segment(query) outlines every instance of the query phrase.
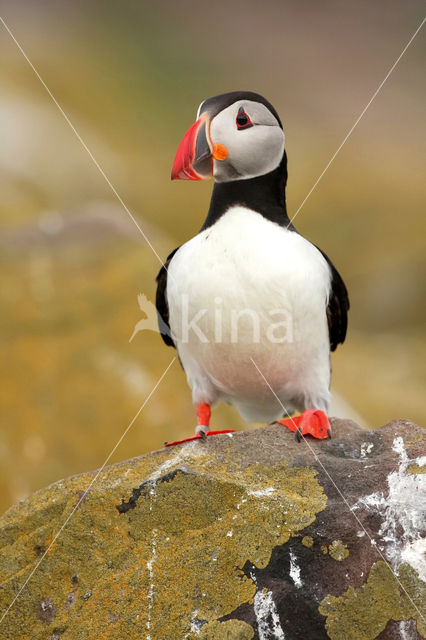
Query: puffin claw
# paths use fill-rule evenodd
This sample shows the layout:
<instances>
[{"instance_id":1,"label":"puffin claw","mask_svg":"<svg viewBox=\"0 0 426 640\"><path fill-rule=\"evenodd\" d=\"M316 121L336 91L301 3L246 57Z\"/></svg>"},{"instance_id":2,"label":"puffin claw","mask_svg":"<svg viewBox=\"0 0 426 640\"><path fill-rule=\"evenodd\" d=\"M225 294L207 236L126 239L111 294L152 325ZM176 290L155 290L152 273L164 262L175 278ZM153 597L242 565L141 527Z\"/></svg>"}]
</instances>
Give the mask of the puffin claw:
<instances>
[{"instance_id":1,"label":"puffin claw","mask_svg":"<svg viewBox=\"0 0 426 640\"><path fill-rule=\"evenodd\" d=\"M302 438L302 430L300 426L297 430L295 435L296 439L297 442L300 443Z\"/></svg>"},{"instance_id":2,"label":"puffin claw","mask_svg":"<svg viewBox=\"0 0 426 640\"><path fill-rule=\"evenodd\" d=\"M210 430L210 429L209 425L198 424L195 429L195 435L199 435L203 440L206 439L206 435Z\"/></svg>"},{"instance_id":3,"label":"puffin claw","mask_svg":"<svg viewBox=\"0 0 426 640\"><path fill-rule=\"evenodd\" d=\"M327 434L329 439L331 439L332 435L332 432L330 426L327 430Z\"/></svg>"}]
</instances>

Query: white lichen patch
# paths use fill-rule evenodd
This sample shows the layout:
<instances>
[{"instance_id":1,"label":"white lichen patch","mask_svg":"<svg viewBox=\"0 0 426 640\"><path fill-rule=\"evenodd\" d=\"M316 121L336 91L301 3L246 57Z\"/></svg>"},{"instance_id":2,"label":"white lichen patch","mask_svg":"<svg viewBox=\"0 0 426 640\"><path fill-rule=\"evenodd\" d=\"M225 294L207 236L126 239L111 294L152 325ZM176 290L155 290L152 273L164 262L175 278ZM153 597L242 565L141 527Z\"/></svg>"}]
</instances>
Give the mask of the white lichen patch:
<instances>
[{"instance_id":1,"label":"white lichen patch","mask_svg":"<svg viewBox=\"0 0 426 640\"><path fill-rule=\"evenodd\" d=\"M408 473L407 469L409 465L423 466L426 462L425 456L409 460L402 437L395 437L392 448L399 456L398 469L390 473L387 477L387 495L381 491L375 492L359 499L352 509L359 509L364 508L381 516L382 523L378 533L383 550L395 570L401 562L408 562L418 573L421 578L426 581L426 558L424 552L425 541L420 534L426 520L426 474L418 474Z\"/></svg>"},{"instance_id":2,"label":"white lichen patch","mask_svg":"<svg viewBox=\"0 0 426 640\"><path fill-rule=\"evenodd\" d=\"M158 466L152 474L147 478L146 482L151 482L154 484L161 476L170 471L181 463L183 459L187 457L186 453L182 447L175 455L168 459Z\"/></svg>"},{"instance_id":3,"label":"white lichen patch","mask_svg":"<svg viewBox=\"0 0 426 640\"><path fill-rule=\"evenodd\" d=\"M415 620L412 619L408 620L403 620L399 622L400 640L412 640L417 634L416 628L416 624Z\"/></svg>"},{"instance_id":4,"label":"white lichen patch","mask_svg":"<svg viewBox=\"0 0 426 640\"><path fill-rule=\"evenodd\" d=\"M420 538L408 544L402 549L401 556L402 561L406 562L416 569L421 579L426 582L426 538Z\"/></svg>"},{"instance_id":5,"label":"white lichen patch","mask_svg":"<svg viewBox=\"0 0 426 640\"><path fill-rule=\"evenodd\" d=\"M203 625L203 622L198 619L198 614L199 612L197 608L193 613L193 615L191 621L191 629L190 627L191 632L195 634L197 636L199 636Z\"/></svg>"},{"instance_id":6,"label":"white lichen patch","mask_svg":"<svg viewBox=\"0 0 426 640\"><path fill-rule=\"evenodd\" d=\"M274 600L272 592L265 589L261 591L257 591L254 597L253 604L258 630L259 640L285 640L285 636ZM250 572L250 576L257 587L257 581L254 572Z\"/></svg>"},{"instance_id":7,"label":"white lichen patch","mask_svg":"<svg viewBox=\"0 0 426 640\"><path fill-rule=\"evenodd\" d=\"M149 492L152 499L156 494L156 486L157 480L167 473L169 473L179 468L185 471L185 466L181 463L186 462L196 461L203 455L200 451L200 447L195 446L195 442L188 442L187 444L179 448L175 454L168 459L167 459L156 468L149 476L146 481L147 484L151 484L150 490ZM152 510L152 502L151 506L150 510Z\"/></svg>"},{"instance_id":8,"label":"white lichen patch","mask_svg":"<svg viewBox=\"0 0 426 640\"><path fill-rule=\"evenodd\" d=\"M247 491L248 495L250 495L256 497L261 497L270 496L275 492L275 488L273 487L267 487L267 488L259 490L249 490Z\"/></svg>"},{"instance_id":9,"label":"white lichen patch","mask_svg":"<svg viewBox=\"0 0 426 640\"><path fill-rule=\"evenodd\" d=\"M273 600L273 595L271 591L259 591L255 594L254 601L254 609L258 630L259 640L285 640L285 635L280 623L280 621L276 606Z\"/></svg>"},{"instance_id":10,"label":"white lichen patch","mask_svg":"<svg viewBox=\"0 0 426 640\"><path fill-rule=\"evenodd\" d=\"M301 573L300 567L297 563L297 559L295 553L292 551L290 551L290 566L289 573L296 587L299 588L302 586Z\"/></svg>"},{"instance_id":11,"label":"white lichen patch","mask_svg":"<svg viewBox=\"0 0 426 640\"><path fill-rule=\"evenodd\" d=\"M370 454L374 446L374 444L370 442L363 442L360 449L360 458L364 458Z\"/></svg>"},{"instance_id":12,"label":"white lichen patch","mask_svg":"<svg viewBox=\"0 0 426 640\"><path fill-rule=\"evenodd\" d=\"M152 544L151 549L152 553L151 558L147 561L147 566L150 582L148 594L148 606L146 626L147 631L146 640L151 640L151 633L150 635L153 601L155 592L154 575L154 565L157 558L157 531L155 528L152 532Z\"/></svg>"}]
</instances>

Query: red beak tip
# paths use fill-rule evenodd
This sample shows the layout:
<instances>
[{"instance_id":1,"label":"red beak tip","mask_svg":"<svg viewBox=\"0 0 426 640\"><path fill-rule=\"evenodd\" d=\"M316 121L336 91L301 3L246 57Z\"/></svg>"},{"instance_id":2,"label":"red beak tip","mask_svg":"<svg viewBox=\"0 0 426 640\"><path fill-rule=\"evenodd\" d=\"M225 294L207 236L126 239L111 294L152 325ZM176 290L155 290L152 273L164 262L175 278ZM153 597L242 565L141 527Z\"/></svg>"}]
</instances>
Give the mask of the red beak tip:
<instances>
[{"instance_id":1,"label":"red beak tip","mask_svg":"<svg viewBox=\"0 0 426 640\"><path fill-rule=\"evenodd\" d=\"M199 173L194 167L194 163L196 160L197 137L201 131L205 137L207 135L204 130L206 125L205 118L201 117L192 125L185 134L179 146L173 163L171 175L171 180L202 180L210 176ZM204 142L206 147L208 143L207 138Z\"/></svg>"}]
</instances>

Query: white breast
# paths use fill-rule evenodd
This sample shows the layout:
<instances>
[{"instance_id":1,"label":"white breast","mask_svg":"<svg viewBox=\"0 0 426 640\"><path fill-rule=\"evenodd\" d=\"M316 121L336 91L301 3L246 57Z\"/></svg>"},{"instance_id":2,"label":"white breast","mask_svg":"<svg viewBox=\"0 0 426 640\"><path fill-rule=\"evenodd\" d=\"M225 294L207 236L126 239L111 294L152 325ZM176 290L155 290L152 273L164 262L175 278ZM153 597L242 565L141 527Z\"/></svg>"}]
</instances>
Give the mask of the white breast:
<instances>
[{"instance_id":1,"label":"white breast","mask_svg":"<svg viewBox=\"0 0 426 640\"><path fill-rule=\"evenodd\" d=\"M205 402L212 404L221 399L233 402L245 419L268 421L283 415L282 409L252 363L253 359L288 410L310 408L327 409L329 394L329 345L326 312L331 280L329 268L321 253L303 237L272 222L255 212L242 207L233 207L215 225L203 231L180 248L170 263L167 290L171 329L192 390L194 403Z\"/></svg>"}]
</instances>

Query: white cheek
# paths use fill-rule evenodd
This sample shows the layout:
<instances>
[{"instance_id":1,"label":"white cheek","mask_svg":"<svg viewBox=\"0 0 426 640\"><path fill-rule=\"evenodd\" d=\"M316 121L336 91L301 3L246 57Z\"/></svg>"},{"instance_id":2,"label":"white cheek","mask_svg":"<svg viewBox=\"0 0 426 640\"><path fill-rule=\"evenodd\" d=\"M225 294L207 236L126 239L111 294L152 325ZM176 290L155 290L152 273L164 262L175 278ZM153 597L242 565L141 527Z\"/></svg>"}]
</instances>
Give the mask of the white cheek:
<instances>
[{"instance_id":1,"label":"white cheek","mask_svg":"<svg viewBox=\"0 0 426 640\"><path fill-rule=\"evenodd\" d=\"M224 161L214 161L214 176L217 180L222 181L233 179L247 179L266 174L275 169L279 164L283 156L285 139L283 130L278 126L256 125L245 130L238 130L235 126L230 127L225 124L212 122L211 137L214 144L219 143L225 145L228 151L228 158Z\"/></svg>"}]
</instances>

